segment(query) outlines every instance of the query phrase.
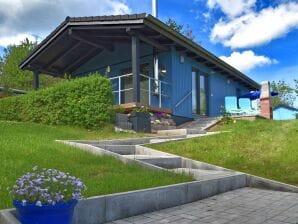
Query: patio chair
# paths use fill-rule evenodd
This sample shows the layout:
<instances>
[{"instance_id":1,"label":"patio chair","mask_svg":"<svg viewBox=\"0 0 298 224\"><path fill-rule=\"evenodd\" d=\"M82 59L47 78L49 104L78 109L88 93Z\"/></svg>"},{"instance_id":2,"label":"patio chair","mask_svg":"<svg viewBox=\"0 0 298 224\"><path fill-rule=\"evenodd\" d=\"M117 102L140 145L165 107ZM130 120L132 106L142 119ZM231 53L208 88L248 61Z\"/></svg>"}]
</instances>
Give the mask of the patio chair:
<instances>
[{"instance_id":1,"label":"patio chair","mask_svg":"<svg viewBox=\"0 0 298 224\"><path fill-rule=\"evenodd\" d=\"M240 98L239 101L239 106L245 113L246 114L251 115L255 115L259 114L259 111L255 109L252 109L251 104L251 102L249 98Z\"/></svg>"},{"instance_id":2,"label":"patio chair","mask_svg":"<svg viewBox=\"0 0 298 224\"><path fill-rule=\"evenodd\" d=\"M232 115L236 115L243 114L244 112L243 110L239 109L238 110L237 103L237 97L233 96L228 96L226 97L225 98L225 108L226 112L232 114Z\"/></svg>"}]
</instances>

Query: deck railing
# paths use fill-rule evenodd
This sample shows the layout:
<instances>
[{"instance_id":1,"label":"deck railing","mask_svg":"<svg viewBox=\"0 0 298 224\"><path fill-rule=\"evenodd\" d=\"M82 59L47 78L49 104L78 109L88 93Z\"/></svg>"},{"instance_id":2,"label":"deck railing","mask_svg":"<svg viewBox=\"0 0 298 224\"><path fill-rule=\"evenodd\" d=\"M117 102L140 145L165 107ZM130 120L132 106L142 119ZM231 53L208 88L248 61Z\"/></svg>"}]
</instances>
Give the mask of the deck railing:
<instances>
[{"instance_id":1,"label":"deck railing","mask_svg":"<svg viewBox=\"0 0 298 224\"><path fill-rule=\"evenodd\" d=\"M166 101L170 99L170 92L171 84L167 82L160 80L141 74L140 75L140 87L141 103L146 105L151 106L162 108L166 105ZM132 99L132 92L133 88L132 83L132 74L127 74L119 76L110 78L112 82L113 86L113 92L115 95L116 100L115 104L120 104L129 103L128 101L133 101L130 99L127 101L124 97L130 95L127 93L131 93L131 97Z\"/></svg>"}]
</instances>

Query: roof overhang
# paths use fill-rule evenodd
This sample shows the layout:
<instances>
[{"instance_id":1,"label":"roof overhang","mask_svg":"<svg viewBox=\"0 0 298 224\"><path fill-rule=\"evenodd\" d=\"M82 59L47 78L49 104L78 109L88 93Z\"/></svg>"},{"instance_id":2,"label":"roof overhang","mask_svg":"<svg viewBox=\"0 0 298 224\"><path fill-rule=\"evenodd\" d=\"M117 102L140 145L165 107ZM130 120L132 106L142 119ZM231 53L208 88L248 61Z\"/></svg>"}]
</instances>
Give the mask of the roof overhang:
<instances>
[{"instance_id":1,"label":"roof overhang","mask_svg":"<svg viewBox=\"0 0 298 224\"><path fill-rule=\"evenodd\" d=\"M21 68L30 70L37 69L41 72L55 76L62 76L66 73L70 73L96 55L103 51L114 51L114 43L119 42L129 42L132 35L138 35L141 41L148 44L161 51L168 51L172 45L184 54L203 64L216 72L218 72L232 80L236 80L251 90L260 89L259 84L197 44L179 33L173 30L159 20L147 14L136 14L132 15L110 16L86 17L76 17L72 18L68 17L46 38L28 55L20 65Z\"/></svg>"}]
</instances>

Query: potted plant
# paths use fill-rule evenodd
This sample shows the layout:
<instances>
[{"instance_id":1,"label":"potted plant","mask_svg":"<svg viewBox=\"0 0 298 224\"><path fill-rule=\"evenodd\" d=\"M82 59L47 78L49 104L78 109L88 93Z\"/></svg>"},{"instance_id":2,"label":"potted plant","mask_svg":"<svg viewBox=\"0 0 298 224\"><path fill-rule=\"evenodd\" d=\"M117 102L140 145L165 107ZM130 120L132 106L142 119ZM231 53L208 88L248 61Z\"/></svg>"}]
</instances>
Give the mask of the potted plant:
<instances>
[{"instance_id":1,"label":"potted plant","mask_svg":"<svg viewBox=\"0 0 298 224\"><path fill-rule=\"evenodd\" d=\"M134 108L130 115L130 119L132 123L133 130L137 132L151 133L151 121L150 114L148 108L142 106L140 107Z\"/></svg>"},{"instance_id":2,"label":"potted plant","mask_svg":"<svg viewBox=\"0 0 298 224\"><path fill-rule=\"evenodd\" d=\"M17 208L18 218L22 224L51 224L55 223L64 224L70 224L72 221L73 212L78 200L82 198L82 192L87 188L80 179L70 175L69 173L65 173L54 169L40 169L37 167L33 167L32 172L28 172L16 180L16 184L12 187L11 192L13 196L13 205Z\"/></svg>"}]
</instances>

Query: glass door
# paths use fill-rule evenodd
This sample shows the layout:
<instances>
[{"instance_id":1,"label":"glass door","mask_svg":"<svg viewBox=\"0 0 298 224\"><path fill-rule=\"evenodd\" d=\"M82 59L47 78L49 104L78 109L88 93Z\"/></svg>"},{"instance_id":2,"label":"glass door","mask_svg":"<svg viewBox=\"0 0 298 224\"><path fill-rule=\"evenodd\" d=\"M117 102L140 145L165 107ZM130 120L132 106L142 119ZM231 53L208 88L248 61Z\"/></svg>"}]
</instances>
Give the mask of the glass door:
<instances>
[{"instance_id":1,"label":"glass door","mask_svg":"<svg viewBox=\"0 0 298 224\"><path fill-rule=\"evenodd\" d=\"M204 115L202 116L208 115L208 109L207 111L208 105L208 93L207 95L208 90L207 89L208 85L207 81L207 75L199 71L200 70L193 69L192 72L192 113L195 114L200 115Z\"/></svg>"},{"instance_id":2,"label":"glass door","mask_svg":"<svg viewBox=\"0 0 298 224\"><path fill-rule=\"evenodd\" d=\"M193 70L192 73L192 113L194 114L198 114L199 109L198 106L199 105L198 102L199 102L198 99L198 84L197 71Z\"/></svg>"},{"instance_id":3,"label":"glass door","mask_svg":"<svg viewBox=\"0 0 298 224\"><path fill-rule=\"evenodd\" d=\"M200 74L200 83L199 81L200 85L200 94L199 92L200 97L199 102L200 100L199 113L201 115L207 115L207 86L206 75L202 74Z\"/></svg>"}]
</instances>

